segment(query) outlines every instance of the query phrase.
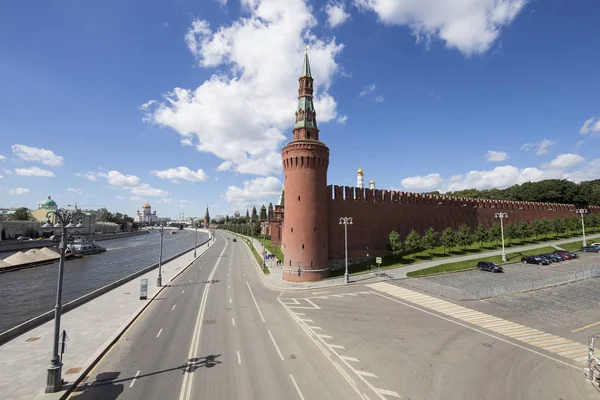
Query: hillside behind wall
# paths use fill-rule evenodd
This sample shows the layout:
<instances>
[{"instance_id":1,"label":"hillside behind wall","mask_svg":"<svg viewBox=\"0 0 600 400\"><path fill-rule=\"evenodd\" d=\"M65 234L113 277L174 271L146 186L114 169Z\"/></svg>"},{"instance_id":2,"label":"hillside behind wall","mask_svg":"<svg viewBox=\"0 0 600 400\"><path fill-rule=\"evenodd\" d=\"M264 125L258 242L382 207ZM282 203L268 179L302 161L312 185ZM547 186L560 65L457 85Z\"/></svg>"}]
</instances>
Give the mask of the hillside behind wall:
<instances>
[{"instance_id":1,"label":"hillside behind wall","mask_svg":"<svg viewBox=\"0 0 600 400\"><path fill-rule=\"evenodd\" d=\"M494 214L498 212L508 212L506 223L517 223L523 220L529 222L535 219L575 216L573 204L564 204L489 200L428 195L416 193L334 186L330 185L328 189L328 225L329 259L340 259L344 257L344 228L339 223L339 217L352 217L353 225L348 225L348 250L350 258L360 258L378 256L387 254L387 239L390 232L395 229L403 239L413 229L422 234L431 226L438 232L448 227L456 229L464 222L473 229L480 223L488 227L494 223ZM589 206L588 211L596 213L600 212L600 206Z\"/></svg>"}]
</instances>

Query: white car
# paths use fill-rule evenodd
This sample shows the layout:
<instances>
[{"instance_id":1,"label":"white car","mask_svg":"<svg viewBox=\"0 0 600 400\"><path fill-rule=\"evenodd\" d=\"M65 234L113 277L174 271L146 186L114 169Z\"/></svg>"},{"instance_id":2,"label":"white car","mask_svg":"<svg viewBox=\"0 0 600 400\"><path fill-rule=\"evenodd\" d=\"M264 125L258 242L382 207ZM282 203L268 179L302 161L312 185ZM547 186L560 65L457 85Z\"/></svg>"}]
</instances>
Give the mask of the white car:
<instances>
[{"instance_id":1,"label":"white car","mask_svg":"<svg viewBox=\"0 0 600 400\"><path fill-rule=\"evenodd\" d=\"M600 248L600 243L593 243L588 246L599 246Z\"/></svg>"}]
</instances>

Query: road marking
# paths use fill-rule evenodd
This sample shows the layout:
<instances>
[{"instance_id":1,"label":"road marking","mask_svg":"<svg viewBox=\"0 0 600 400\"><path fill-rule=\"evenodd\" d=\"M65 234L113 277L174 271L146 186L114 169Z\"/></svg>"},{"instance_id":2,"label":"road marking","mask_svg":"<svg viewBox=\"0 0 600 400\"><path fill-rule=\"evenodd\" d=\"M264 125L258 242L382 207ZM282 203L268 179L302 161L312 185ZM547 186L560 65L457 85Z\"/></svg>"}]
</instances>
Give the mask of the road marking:
<instances>
[{"instance_id":1,"label":"road marking","mask_svg":"<svg viewBox=\"0 0 600 400\"><path fill-rule=\"evenodd\" d=\"M294 312L296 313L293 313L299 316L305 316L305 313Z\"/></svg>"},{"instance_id":2,"label":"road marking","mask_svg":"<svg viewBox=\"0 0 600 400\"><path fill-rule=\"evenodd\" d=\"M308 326L307 324L307 327L314 330L315 329L319 329L319 330L323 329L321 327L313 326Z\"/></svg>"},{"instance_id":3,"label":"road marking","mask_svg":"<svg viewBox=\"0 0 600 400\"><path fill-rule=\"evenodd\" d=\"M238 350L237 353L238 364L241 364L241 358L240 353Z\"/></svg>"},{"instance_id":4,"label":"road marking","mask_svg":"<svg viewBox=\"0 0 600 400\"><path fill-rule=\"evenodd\" d=\"M232 318L232 325L235 326L235 321L233 317Z\"/></svg>"},{"instance_id":5,"label":"road marking","mask_svg":"<svg viewBox=\"0 0 600 400\"><path fill-rule=\"evenodd\" d=\"M327 293L329 293L329 291L323 291L321 292L312 292L313 295L317 295Z\"/></svg>"},{"instance_id":6,"label":"road marking","mask_svg":"<svg viewBox=\"0 0 600 400\"><path fill-rule=\"evenodd\" d=\"M229 301L231 305L232 303L232 299L230 297Z\"/></svg>"},{"instance_id":7,"label":"road marking","mask_svg":"<svg viewBox=\"0 0 600 400\"><path fill-rule=\"evenodd\" d=\"M204 313L206 307L207 299L212 279L215 273L224 253L227 248L227 242L225 245L212 270L208 278L206 286L204 288L203 295L201 300L199 312L198 314L190 348L188 355L188 362L184 371L191 373L190 362L198 352L200 341L201 331ZM179 400L186 400L190 399L193 384L194 374L190 373L184 373L183 380L180 393Z\"/></svg>"},{"instance_id":8,"label":"road marking","mask_svg":"<svg viewBox=\"0 0 600 400\"><path fill-rule=\"evenodd\" d=\"M189 280L189 283L193 282L191 281L193 280Z\"/></svg>"},{"instance_id":9,"label":"road marking","mask_svg":"<svg viewBox=\"0 0 600 400\"><path fill-rule=\"evenodd\" d=\"M294 386L296 389L301 400L305 400L305 399L301 391L292 374L289 374L290 377L292 381Z\"/></svg>"},{"instance_id":10,"label":"road marking","mask_svg":"<svg viewBox=\"0 0 600 400\"><path fill-rule=\"evenodd\" d=\"M247 285L253 299L257 309L260 315L263 322L264 324L265 322L265 320L263 315L259 307L248 281L247 280Z\"/></svg>"},{"instance_id":11,"label":"road marking","mask_svg":"<svg viewBox=\"0 0 600 400\"><path fill-rule=\"evenodd\" d=\"M600 320L599 322L593 323L577 329L571 331L574 332L578 332L589 328L595 326L600 325Z\"/></svg>"},{"instance_id":12,"label":"road marking","mask_svg":"<svg viewBox=\"0 0 600 400\"><path fill-rule=\"evenodd\" d=\"M176 306L176 304L174 304L172 308L172 310L174 310Z\"/></svg>"},{"instance_id":13,"label":"road marking","mask_svg":"<svg viewBox=\"0 0 600 400\"><path fill-rule=\"evenodd\" d=\"M230 289L230 285L228 285L228 289Z\"/></svg>"},{"instance_id":14,"label":"road marking","mask_svg":"<svg viewBox=\"0 0 600 400\"><path fill-rule=\"evenodd\" d=\"M135 376L130 384L129 388L130 387L131 389L134 385L136 380L140 373L139 369L136 374L135 375Z\"/></svg>"},{"instance_id":15,"label":"road marking","mask_svg":"<svg viewBox=\"0 0 600 400\"><path fill-rule=\"evenodd\" d=\"M307 319L301 319L301 321L306 322L313 322L313 320Z\"/></svg>"},{"instance_id":16,"label":"road marking","mask_svg":"<svg viewBox=\"0 0 600 400\"><path fill-rule=\"evenodd\" d=\"M329 335L317 334L318 337L328 339L332 339L333 337Z\"/></svg>"},{"instance_id":17,"label":"road marking","mask_svg":"<svg viewBox=\"0 0 600 400\"><path fill-rule=\"evenodd\" d=\"M346 348L340 345L330 344L329 345L330 348L340 349L344 349Z\"/></svg>"},{"instance_id":18,"label":"road marking","mask_svg":"<svg viewBox=\"0 0 600 400\"><path fill-rule=\"evenodd\" d=\"M182 290L181 294L182 294L186 291L184 290L186 289Z\"/></svg>"},{"instance_id":19,"label":"road marking","mask_svg":"<svg viewBox=\"0 0 600 400\"><path fill-rule=\"evenodd\" d=\"M356 373L363 376L374 378L378 378L379 377L375 374L367 371L358 370L355 370Z\"/></svg>"},{"instance_id":20,"label":"road marking","mask_svg":"<svg viewBox=\"0 0 600 400\"><path fill-rule=\"evenodd\" d=\"M158 333L156 337L159 338L163 330L163 328L161 328Z\"/></svg>"},{"instance_id":21,"label":"road marking","mask_svg":"<svg viewBox=\"0 0 600 400\"><path fill-rule=\"evenodd\" d=\"M339 357L346 361L356 362L360 362L357 358L345 356L341 356Z\"/></svg>"},{"instance_id":22,"label":"road marking","mask_svg":"<svg viewBox=\"0 0 600 400\"><path fill-rule=\"evenodd\" d=\"M379 393L384 395L396 397L401 398L401 396L397 393L393 391L388 390L384 389L376 388L374 389Z\"/></svg>"},{"instance_id":23,"label":"road marking","mask_svg":"<svg viewBox=\"0 0 600 400\"><path fill-rule=\"evenodd\" d=\"M282 361L284 361L284 358L270 330L268 330L268 333L279 355Z\"/></svg>"}]
</instances>

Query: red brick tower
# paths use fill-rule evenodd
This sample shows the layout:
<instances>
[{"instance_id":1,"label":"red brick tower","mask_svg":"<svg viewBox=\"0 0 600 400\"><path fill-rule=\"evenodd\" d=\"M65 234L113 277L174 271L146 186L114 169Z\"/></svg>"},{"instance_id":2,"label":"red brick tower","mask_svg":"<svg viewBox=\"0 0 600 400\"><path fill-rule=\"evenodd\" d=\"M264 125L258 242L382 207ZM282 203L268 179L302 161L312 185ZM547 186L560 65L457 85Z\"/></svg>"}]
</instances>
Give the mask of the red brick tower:
<instances>
[{"instance_id":1,"label":"red brick tower","mask_svg":"<svg viewBox=\"0 0 600 400\"><path fill-rule=\"evenodd\" d=\"M207 229L209 228L210 220L208 205L207 204L206 211L204 218L204 228Z\"/></svg>"},{"instance_id":2,"label":"red brick tower","mask_svg":"<svg viewBox=\"0 0 600 400\"><path fill-rule=\"evenodd\" d=\"M306 50L301 75L299 79L299 100L293 132L293 140L282 149L282 157L284 172L284 185L286 189L284 193L285 214L282 238L284 257L283 279L287 281L318 281L328 276L327 189L327 172L329 160L329 148L319 140L319 133L313 101L313 84L307 51Z\"/></svg>"}]
</instances>

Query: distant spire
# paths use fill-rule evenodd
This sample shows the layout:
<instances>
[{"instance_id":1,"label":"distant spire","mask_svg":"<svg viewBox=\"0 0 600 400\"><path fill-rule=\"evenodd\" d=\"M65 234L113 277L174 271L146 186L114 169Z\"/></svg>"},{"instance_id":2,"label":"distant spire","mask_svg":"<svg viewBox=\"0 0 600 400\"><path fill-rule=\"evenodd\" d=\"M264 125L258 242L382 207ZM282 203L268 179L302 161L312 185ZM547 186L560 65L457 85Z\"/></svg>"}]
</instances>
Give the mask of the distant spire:
<instances>
[{"instance_id":1,"label":"distant spire","mask_svg":"<svg viewBox=\"0 0 600 400\"><path fill-rule=\"evenodd\" d=\"M304 58L302 72L301 77L312 77L308 55L308 51L309 45L307 45L305 49L305 53Z\"/></svg>"}]
</instances>

